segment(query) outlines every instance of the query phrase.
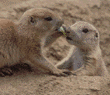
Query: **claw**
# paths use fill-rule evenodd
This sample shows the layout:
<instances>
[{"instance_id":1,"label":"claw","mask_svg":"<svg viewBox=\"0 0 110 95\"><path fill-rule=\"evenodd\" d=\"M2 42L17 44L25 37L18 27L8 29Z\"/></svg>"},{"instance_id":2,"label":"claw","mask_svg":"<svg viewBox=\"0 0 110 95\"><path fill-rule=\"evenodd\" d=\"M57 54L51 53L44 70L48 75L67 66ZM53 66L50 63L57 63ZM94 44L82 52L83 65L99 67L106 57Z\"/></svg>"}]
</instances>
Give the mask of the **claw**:
<instances>
[{"instance_id":1,"label":"claw","mask_svg":"<svg viewBox=\"0 0 110 95\"><path fill-rule=\"evenodd\" d=\"M67 71L62 72L65 73L67 75L75 75L76 77L76 74L71 72L72 71L67 70Z\"/></svg>"},{"instance_id":2,"label":"claw","mask_svg":"<svg viewBox=\"0 0 110 95\"><path fill-rule=\"evenodd\" d=\"M3 67L5 68L1 68L0 71L0 75L1 77L5 77L6 75L10 76L14 74L13 73L12 70L8 67Z\"/></svg>"},{"instance_id":3,"label":"claw","mask_svg":"<svg viewBox=\"0 0 110 95\"><path fill-rule=\"evenodd\" d=\"M58 77L62 77L60 76L66 77L70 75L77 75L68 70L62 70L62 72L58 73L49 73L50 75L54 75Z\"/></svg>"},{"instance_id":4,"label":"claw","mask_svg":"<svg viewBox=\"0 0 110 95\"><path fill-rule=\"evenodd\" d=\"M58 74L50 73L49 74L49 75L53 75L57 77L61 77L62 76L64 77L69 76L67 74L63 73Z\"/></svg>"},{"instance_id":5,"label":"claw","mask_svg":"<svg viewBox=\"0 0 110 95\"><path fill-rule=\"evenodd\" d=\"M73 73L69 71L68 72L66 71L62 72L68 75L71 75Z\"/></svg>"},{"instance_id":6,"label":"claw","mask_svg":"<svg viewBox=\"0 0 110 95\"><path fill-rule=\"evenodd\" d=\"M32 69L28 64L24 63L20 63L22 64L17 64L13 66L11 66L11 70L15 71L16 72L17 72L22 69L25 70L29 70L27 71L32 72Z\"/></svg>"}]
</instances>

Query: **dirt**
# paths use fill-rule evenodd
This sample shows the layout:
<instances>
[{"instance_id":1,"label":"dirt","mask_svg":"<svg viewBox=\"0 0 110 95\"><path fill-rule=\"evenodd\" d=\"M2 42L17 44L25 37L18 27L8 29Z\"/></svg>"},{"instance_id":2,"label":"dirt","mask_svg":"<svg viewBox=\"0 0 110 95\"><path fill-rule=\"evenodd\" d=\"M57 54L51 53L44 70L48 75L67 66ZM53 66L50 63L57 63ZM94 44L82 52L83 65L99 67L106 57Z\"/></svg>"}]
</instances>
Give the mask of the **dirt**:
<instances>
[{"instance_id":1,"label":"dirt","mask_svg":"<svg viewBox=\"0 0 110 95\"><path fill-rule=\"evenodd\" d=\"M99 30L100 34L100 45L102 50L103 58L106 64L107 68L110 74L110 46L110 1L104 0L0 0L0 18L6 18L10 19L15 22L18 20L25 11L33 7L43 7L48 8L52 10L63 18L66 25L68 26L73 24L77 21L86 21L92 24ZM72 75L67 77L58 77L46 74L40 72L37 68L32 71L30 71L28 67L23 68L19 67L17 71L12 76L0 77L0 95L110 95L110 76L106 77L94 76L76 76ZM53 64L56 64L65 57L68 53L70 46L66 41L64 37L60 37L58 40L53 43L51 47L48 48L46 53L45 54L47 58L49 58Z\"/></svg>"}]
</instances>

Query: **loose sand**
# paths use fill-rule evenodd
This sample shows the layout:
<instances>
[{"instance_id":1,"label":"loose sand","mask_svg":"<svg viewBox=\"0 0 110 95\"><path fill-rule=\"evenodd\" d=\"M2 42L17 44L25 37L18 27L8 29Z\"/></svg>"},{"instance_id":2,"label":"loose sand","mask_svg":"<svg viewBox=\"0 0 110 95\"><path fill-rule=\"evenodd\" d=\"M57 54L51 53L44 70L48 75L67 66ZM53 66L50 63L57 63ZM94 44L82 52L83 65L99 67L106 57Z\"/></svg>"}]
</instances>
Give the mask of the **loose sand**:
<instances>
[{"instance_id":1,"label":"loose sand","mask_svg":"<svg viewBox=\"0 0 110 95\"><path fill-rule=\"evenodd\" d=\"M8 18L16 22L25 11L30 8L35 7L43 7L48 8L59 14L64 20L66 25L70 25L74 23L79 20L86 21L92 24L99 30L101 37L100 36L101 41L100 43L103 55L103 57L109 71L110 72L110 21L110 2L105 0L28 0L0 0L0 18ZM66 77L56 77L54 76L41 73L39 70L35 69L31 72L29 70L26 66L22 67L18 66L16 66L17 71L12 76L0 77L0 95L110 95L110 77L105 78L97 76L94 77L90 76L73 76L73 75ZM45 54L49 60L55 64L62 59L68 54L68 51L70 46L65 40L63 37L60 37L52 46L46 49L46 53Z\"/></svg>"}]
</instances>

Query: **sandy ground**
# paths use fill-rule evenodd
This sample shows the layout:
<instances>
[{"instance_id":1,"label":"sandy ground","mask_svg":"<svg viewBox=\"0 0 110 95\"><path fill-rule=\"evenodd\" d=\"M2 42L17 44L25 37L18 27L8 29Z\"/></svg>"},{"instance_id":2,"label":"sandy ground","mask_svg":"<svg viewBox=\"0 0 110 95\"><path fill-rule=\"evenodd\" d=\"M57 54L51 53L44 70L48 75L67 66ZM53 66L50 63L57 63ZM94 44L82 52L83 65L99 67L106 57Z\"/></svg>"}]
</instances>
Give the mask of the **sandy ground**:
<instances>
[{"instance_id":1,"label":"sandy ground","mask_svg":"<svg viewBox=\"0 0 110 95\"><path fill-rule=\"evenodd\" d=\"M106 64L108 71L110 72L110 21L110 2L105 0L54 0L28 0L30 1L24 0L0 0L0 18L8 18L16 22L25 11L30 8L35 7L43 7L48 8L59 14L64 20L66 25L70 25L75 23L75 21L80 21L78 20L87 21L93 24L99 31L101 36L100 39L101 39L100 43L103 55L104 60ZM104 77L94 76L95 77L89 76L73 76L73 75L66 77L58 77L41 73L39 70L35 69L34 70L30 72L28 67L24 66L23 68L18 66L17 68L18 70L12 76L0 77L0 95L110 95L110 77L102 78ZM68 53L70 46L65 40L63 37L60 37L52 46L47 49L46 55L53 64L57 64L57 62L63 59Z\"/></svg>"}]
</instances>

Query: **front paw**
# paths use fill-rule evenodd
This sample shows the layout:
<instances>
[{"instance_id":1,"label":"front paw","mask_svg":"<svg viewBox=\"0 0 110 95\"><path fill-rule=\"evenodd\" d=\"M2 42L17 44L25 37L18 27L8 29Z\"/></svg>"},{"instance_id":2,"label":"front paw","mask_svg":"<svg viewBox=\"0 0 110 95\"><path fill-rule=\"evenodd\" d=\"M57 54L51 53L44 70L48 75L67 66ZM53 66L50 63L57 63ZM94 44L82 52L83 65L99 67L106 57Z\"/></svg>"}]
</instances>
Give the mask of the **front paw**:
<instances>
[{"instance_id":1,"label":"front paw","mask_svg":"<svg viewBox=\"0 0 110 95\"><path fill-rule=\"evenodd\" d=\"M12 68L10 68L6 66L2 68L0 68L0 76L3 77L8 76L6 75L10 76L13 75L13 71L10 69Z\"/></svg>"},{"instance_id":2,"label":"front paw","mask_svg":"<svg viewBox=\"0 0 110 95\"><path fill-rule=\"evenodd\" d=\"M51 73L49 74L54 75L58 77L63 76L65 77L70 75L74 75L71 71L63 69L64 70L59 70L56 72Z\"/></svg>"}]
</instances>

